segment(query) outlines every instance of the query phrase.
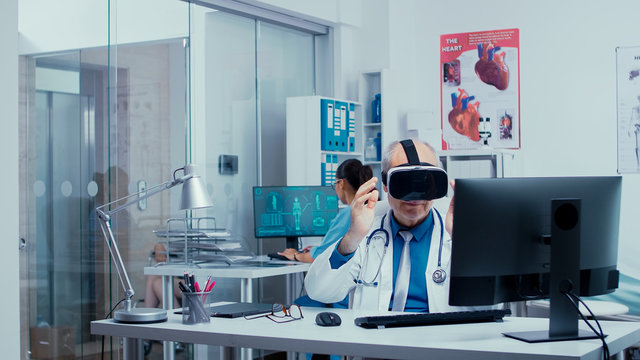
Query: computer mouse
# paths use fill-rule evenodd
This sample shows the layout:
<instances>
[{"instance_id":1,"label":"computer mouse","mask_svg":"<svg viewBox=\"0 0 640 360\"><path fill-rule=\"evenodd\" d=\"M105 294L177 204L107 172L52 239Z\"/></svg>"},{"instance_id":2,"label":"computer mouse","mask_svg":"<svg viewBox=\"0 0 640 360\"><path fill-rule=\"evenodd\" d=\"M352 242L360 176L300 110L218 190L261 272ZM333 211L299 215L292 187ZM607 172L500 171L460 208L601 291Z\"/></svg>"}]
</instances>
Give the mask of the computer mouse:
<instances>
[{"instance_id":1,"label":"computer mouse","mask_svg":"<svg viewBox=\"0 0 640 360\"><path fill-rule=\"evenodd\" d=\"M336 314L332 312L322 312L318 313L315 319L316 324L320 326L337 326L341 325L341 318Z\"/></svg>"}]
</instances>

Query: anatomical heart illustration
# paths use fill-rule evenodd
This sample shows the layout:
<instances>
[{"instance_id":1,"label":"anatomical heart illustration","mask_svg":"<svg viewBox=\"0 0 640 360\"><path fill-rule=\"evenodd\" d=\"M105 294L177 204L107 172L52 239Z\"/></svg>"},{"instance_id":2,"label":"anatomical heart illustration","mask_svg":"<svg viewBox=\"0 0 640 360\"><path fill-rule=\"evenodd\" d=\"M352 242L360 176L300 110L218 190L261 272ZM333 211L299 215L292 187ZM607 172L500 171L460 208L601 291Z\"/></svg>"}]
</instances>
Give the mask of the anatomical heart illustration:
<instances>
[{"instance_id":1,"label":"anatomical heart illustration","mask_svg":"<svg viewBox=\"0 0 640 360\"><path fill-rule=\"evenodd\" d=\"M464 89L459 89L459 96L451 92L452 109L448 115L449 125L458 133L465 136L474 141L480 141L479 128L479 121L481 116L478 114L479 101L471 102L474 100L474 96L468 96Z\"/></svg>"},{"instance_id":2,"label":"anatomical heart illustration","mask_svg":"<svg viewBox=\"0 0 640 360\"><path fill-rule=\"evenodd\" d=\"M485 44L477 44L478 52L478 60L475 65L475 71L478 76L484 83L495 86L498 90L504 90L507 88L509 80L509 71L507 66L504 61L505 52L497 52L501 49L499 46L495 47L490 43Z\"/></svg>"},{"instance_id":3,"label":"anatomical heart illustration","mask_svg":"<svg viewBox=\"0 0 640 360\"><path fill-rule=\"evenodd\" d=\"M520 149L519 46L519 29L506 29L442 35L440 37L440 72L442 149Z\"/></svg>"}]
</instances>

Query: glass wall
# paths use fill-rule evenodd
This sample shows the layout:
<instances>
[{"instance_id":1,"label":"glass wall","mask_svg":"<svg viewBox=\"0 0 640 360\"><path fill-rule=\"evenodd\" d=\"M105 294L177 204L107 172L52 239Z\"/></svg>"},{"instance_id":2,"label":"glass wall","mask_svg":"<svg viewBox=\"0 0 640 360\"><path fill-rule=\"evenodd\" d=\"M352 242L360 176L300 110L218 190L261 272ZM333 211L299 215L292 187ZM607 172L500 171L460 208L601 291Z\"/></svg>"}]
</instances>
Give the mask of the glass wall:
<instances>
[{"instance_id":1,"label":"glass wall","mask_svg":"<svg viewBox=\"0 0 640 360\"><path fill-rule=\"evenodd\" d=\"M112 271L104 240L97 226L93 210L97 206L138 191L140 187L153 185L171 179L173 170L184 165L186 106L185 51L183 39L119 46L117 53L117 65L109 61L110 50L106 47L73 51L60 54L29 57L27 74L35 86L27 91L33 93L33 113L29 113L27 143L22 145L25 156L21 162L27 169L25 178L24 231L29 245L22 259L27 270L28 289L23 295L29 307L23 318L23 325L29 329L31 340L22 346L38 353L36 337L60 333L65 336L73 354L83 356L98 350L97 340L89 334L89 321L104 317L123 294L118 278ZM146 281L142 274L157 239L153 233L171 213L171 192L149 199L149 206L138 205L117 214L112 223L123 258L137 293L135 299L144 301ZM109 77L113 68L115 82Z\"/></svg>"},{"instance_id":2,"label":"glass wall","mask_svg":"<svg viewBox=\"0 0 640 360\"><path fill-rule=\"evenodd\" d=\"M117 213L111 220L117 242L133 286L135 303L158 306L158 295L149 286L152 279L144 276L144 267L155 263L154 248L163 241L155 232L166 228L168 219L201 216L215 218L215 226L228 230L248 254L257 254L261 247L253 236L252 187L261 184L285 184L285 97L314 94L314 36L250 18L207 9L181 1L154 1L153 14L145 25L138 12L150 9L139 2L97 1L97 10L78 0L66 0L56 8L46 9L53 27L21 29L23 48L30 49L21 57L21 202L20 211L21 233L28 244L21 253L21 345L24 358L68 356L91 358L101 353L101 338L90 335L90 321L104 318L124 295L94 214L96 207L171 179L174 170L190 162L199 163L215 207L195 213L178 212L179 189L164 192ZM221 281L212 300L240 300L239 281ZM106 24L100 35L69 21L67 12L75 13L85 9L81 22ZM43 9L28 0L21 6L22 16L40 17ZM264 295L269 300L284 296L284 280L274 280L273 293ZM105 350L117 359L120 345L118 339L106 339ZM237 166L230 172L221 171L220 162L228 157L237 159ZM37 20L23 23L36 26ZM159 353L162 346L150 350Z\"/></svg>"},{"instance_id":3,"label":"glass wall","mask_svg":"<svg viewBox=\"0 0 640 360\"><path fill-rule=\"evenodd\" d=\"M314 95L314 35L248 18L196 6L192 9L191 26L192 91L191 132L193 158L206 165L206 177L215 206L207 210L207 216L215 218L217 226L230 231L232 240L238 241L251 254L265 253L266 249L281 250L284 246L284 239L267 239L264 245L254 238L252 187L256 185L286 184L285 97ZM259 292L263 301L283 301L286 292L284 280L272 277L261 282ZM216 286L215 300L240 300L238 281L234 279L222 280ZM222 174L220 167L223 156L236 157L237 170Z\"/></svg>"}]
</instances>

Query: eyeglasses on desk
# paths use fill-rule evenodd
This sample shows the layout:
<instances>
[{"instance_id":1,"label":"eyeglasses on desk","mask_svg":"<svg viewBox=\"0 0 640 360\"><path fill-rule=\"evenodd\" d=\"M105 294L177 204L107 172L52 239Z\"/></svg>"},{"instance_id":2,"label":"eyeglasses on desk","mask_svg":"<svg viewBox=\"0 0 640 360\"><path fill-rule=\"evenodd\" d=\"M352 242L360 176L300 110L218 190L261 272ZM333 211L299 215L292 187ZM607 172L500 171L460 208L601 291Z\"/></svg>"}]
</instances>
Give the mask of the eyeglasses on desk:
<instances>
[{"instance_id":1,"label":"eyeglasses on desk","mask_svg":"<svg viewBox=\"0 0 640 360\"><path fill-rule=\"evenodd\" d=\"M276 303L272 305L272 310L270 314L265 314L254 316L243 316L247 320L251 320L259 318L265 317L277 323L284 323L293 321L301 319L304 317L301 310L300 306L294 304L288 307L280 303Z\"/></svg>"}]
</instances>

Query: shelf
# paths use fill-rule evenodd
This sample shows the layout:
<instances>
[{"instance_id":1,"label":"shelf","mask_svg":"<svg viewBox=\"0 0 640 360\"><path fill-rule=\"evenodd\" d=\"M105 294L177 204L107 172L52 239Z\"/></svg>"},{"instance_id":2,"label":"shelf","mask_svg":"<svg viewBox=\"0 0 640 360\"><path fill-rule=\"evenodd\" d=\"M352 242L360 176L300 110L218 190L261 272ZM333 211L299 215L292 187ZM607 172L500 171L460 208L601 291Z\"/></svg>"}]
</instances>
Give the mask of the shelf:
<instances>
[{"instance_id":1,"label":"shelf","mask_svg":"<svg viewBox=\"0 0 640 360\"><path fill-rule=\"evenodd\" d=\"M480 148L478 149L470 149L448 150L443 150L438 152L438 156L478 156L489 155L504 154L515 155L516 150L501 149L487 148Z\"/></svg>"},{"instance_id":2,"label":"shelf","mask_svg":"<svg viewBox=\"0 0 640 360\"><path fill-rule=\"evenodd\" d=\"M226 229L216 227L214 217L196 217L191 219L181 218L172 218L167 220L166 228L153 231L157 237L165 239L165 244L167 253L168 263L172 263L176 261L186 263L203 262L212 261L219 258L222 259L231 255L254 256L248 253L242 240L238 239L234 239L230 231Z\"/></svg>"},{"instance_id":3,"label":"shelf","mask_svg":"<svg viewBox=\"0 0 640 360\"><path fill-rule=\"evenodd\" d=\"M381 121L380 123L366 123L365 122L364 127L381 127L382 125Z\"/></svg>"},{"instance_id":4,"label":"shelf","mask_svg":"<svg viewBox=\"0 0 640 360\"><path fill-rule=\"evenodd\" d=\"M321 150L319 151L323 154L328 154L343 155L355 157L361 157L363 153L359 152L353 152L335 151L325 150Z\"/></svg>"},{"instance_id":5,"label":"shelf","mask_svg":"<svg viewBox=\"0 0 640 360\"><path fill-rule=\"evenodd\" d=\"M185 234L185 231L177 230L156 230L152 231L159 237L168 238L179 238L184 239L185 237L190 238L215 239L219 240L221 239L225 239L231 236L231 234L228 230L222 229L204 229L202 230L188 230Z\"/></svg>"},{"instance_id":6,"label":"shelf","mask_svg":"<svg viewBox=\"0 0 640 360\"><path fill-rule=\"evenodd\" d=\"M484 149L472 149L446 150L438 152L439 159L442 166L447 172L450 178L486 178L512 176L510 171L505 172L505 161L508 165L515 157L518 151L509 149L508 150L502 149L482 148Z\"/></svg>"}]
</instances>

